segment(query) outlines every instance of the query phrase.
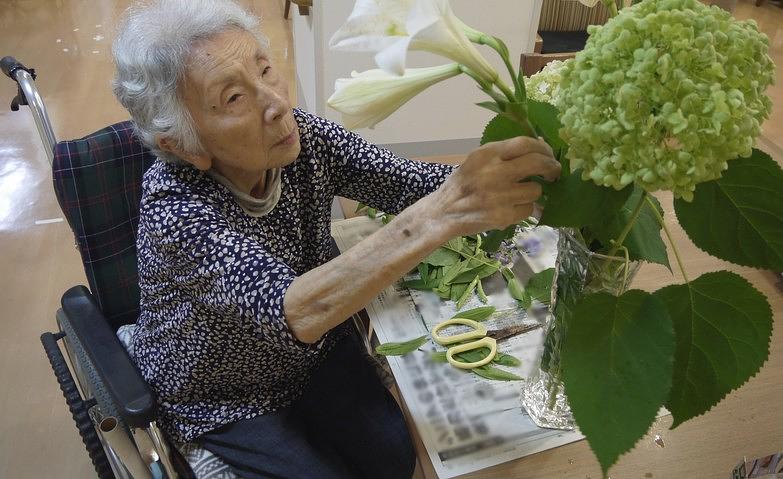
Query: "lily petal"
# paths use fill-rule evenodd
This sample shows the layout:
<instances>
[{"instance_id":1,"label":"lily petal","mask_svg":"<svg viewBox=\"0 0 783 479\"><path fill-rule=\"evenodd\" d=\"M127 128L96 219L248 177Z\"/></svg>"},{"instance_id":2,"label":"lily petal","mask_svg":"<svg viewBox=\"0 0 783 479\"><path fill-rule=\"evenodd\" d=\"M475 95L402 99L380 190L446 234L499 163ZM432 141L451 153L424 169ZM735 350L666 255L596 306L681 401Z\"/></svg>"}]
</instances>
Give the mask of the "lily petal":
<instances>
[{"instance_id":1,"label":"lily petal","mask_svg":"<svg viewBox=\"0 0 783 479\"><path fill-rule=\"evenodd\" d=\"M361 73L353 72L351 79L338 79L335 84L335 91L327 102L333 108L341 112L344 126L349 129L372 127L389 116L404 104L425 89L439 82L460 74L459 64L449 64L440 66L405 70L402 76L391 74L379 69L370 70Z\"/></svg>"},{"instance_id":2,"label":"lily petal","mask_svg":"<svg viewBox=\"0 0 783 479\"><path fill-rule=\"evenodd\" d=\"M481 77L492 83L497 76L496 71L481 55L468 38L465 32L480 33L468 27L454 15L448 0L357 0L354 9L344 25L331 38L330 45L333 49L377 52L376 61L379 67L390 73L401 75L405 70L408 50L418 50L432 52L457 62L467 67Z\"/></svg>"},{"instance_id":3,"label":"lily petal","mask_svg":"<svg viewBox=\"0 0 783 479\"><path fill-rule=\"evenodd\" d=\"M360 51L378 51L393 43L400 36L407 36L405 24L414 0L357 0L352 12L346 21L330 39L330 48L337 50Z\"/></svg>"}]
</instances>

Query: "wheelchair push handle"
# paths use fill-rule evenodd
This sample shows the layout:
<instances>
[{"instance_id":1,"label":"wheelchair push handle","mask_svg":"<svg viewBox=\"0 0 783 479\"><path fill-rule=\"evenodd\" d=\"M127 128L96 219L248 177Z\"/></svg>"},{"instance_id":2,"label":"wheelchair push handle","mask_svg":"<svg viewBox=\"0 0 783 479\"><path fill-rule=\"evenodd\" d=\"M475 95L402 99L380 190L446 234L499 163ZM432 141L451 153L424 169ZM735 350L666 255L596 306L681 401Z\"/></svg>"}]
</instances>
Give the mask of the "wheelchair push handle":
<instances>
[{"instance_id":1,"label":"wheelchair push handle","mask_svg":"<svg viewBox=\"0 0 783 479\"><path fill-rule=\"evenodd\" d=\"M15 75L14 74L17 70L22 69L29 72L30 70L12 56L4 56L0 61L0 68L4 74L13 80L16 81Z\"/></svg>"},{"instance_id":2,"label":"wheelchair push handle","mask_svg":"<svg viewBox=\"0 0 783 479\"><path fill-rule=\"evenodd\" d=\"M17 84L17 94L12 100L10 105L11 111L18 111L20 106L25 105L29 106L37 127L48 160L52 165L54 158L54 150L56 143L56 138L43 100L35 84L36 74L35 69L27 67L12 56L7 56L0 59L0 70Z\"/></svg>"}]
</instances>

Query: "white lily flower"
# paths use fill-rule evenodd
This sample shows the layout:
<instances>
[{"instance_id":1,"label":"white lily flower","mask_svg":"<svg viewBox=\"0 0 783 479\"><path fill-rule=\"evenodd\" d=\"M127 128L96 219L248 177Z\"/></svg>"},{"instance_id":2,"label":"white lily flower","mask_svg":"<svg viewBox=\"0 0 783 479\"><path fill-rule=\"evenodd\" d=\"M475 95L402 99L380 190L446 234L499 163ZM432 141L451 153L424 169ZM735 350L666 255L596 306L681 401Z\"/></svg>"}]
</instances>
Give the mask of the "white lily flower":
<instances>
[{"instance_id":1,"label":"white lily flower","mask_svg":"<svg viewBox=\"0 0 783 479\"><path fill-rule=\"evenodd\" d=\"M378 52L375 59L379 67L387 72L402 75L405 70L407 52L411 50L428 51L445 57L465 66L487 81L492 82L497 77L497 73L472 44L466 35L465 30L475 32L454 15L448 0L357 0L353 11L344 25L335 33L330 42L330 48L341 50Z\"/></svg>"},{"instance_id":2,"label":"white lily flower","mask_svg":"<svg viewBox=\"0 0 783 479\"><path fill-rule=\"evenodd\" d=\"M390 115L404 104L429 86L462 73L457 63L441 66L406 70L402 76L394 75L378 69L371 70L360 73L352 72L352 78L338 79L335 84L335 91L327 102L332 108L341 112L344 126L349 129L372 127Z\"/></svg>"},{"instance_id":3,"label":"white lily flower","mask_svg":"<svg viewBox=\"0 0 783 479\"><path fill-rule=\"evenodd\" d=\"M347 20L333 36L330 41L330 48L338 50L377 52L394 43L399 36L407 36L406 22L415 0L357 0L353 10Z\"/></svg>"}]
</instances>

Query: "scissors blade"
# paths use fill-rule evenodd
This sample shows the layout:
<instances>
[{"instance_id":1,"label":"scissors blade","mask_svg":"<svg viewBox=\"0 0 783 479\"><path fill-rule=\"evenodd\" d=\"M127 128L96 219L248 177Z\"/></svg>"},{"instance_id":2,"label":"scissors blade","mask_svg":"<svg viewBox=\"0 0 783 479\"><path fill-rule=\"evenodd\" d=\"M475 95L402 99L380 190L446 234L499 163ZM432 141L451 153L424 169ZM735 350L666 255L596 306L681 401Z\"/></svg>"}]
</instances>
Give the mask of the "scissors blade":
<instances>
[{"instance_id":1,"label":"scissors blade","mask_svg":"<svg viewBox=\"0 0 783 479\"><path fill-rule=\"evenodd\" d=\"M499 341L505 339L532 331L541 327L541 324L525 324L521 325L513 326L507 328L496 330L488 331L487 336L491 337Z\"/></svg>"}]
</instances>

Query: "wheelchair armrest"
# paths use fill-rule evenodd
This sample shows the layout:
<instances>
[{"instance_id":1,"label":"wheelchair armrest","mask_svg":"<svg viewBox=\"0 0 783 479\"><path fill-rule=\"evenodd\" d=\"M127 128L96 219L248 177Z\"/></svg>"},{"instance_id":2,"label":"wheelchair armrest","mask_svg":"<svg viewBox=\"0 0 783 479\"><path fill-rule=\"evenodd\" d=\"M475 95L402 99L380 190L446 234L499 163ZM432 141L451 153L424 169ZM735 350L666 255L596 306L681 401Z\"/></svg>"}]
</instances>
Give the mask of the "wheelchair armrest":
<instances>
[{"instance_id":1,"label":"wheelchair armrest","mask_svg":"<svg viewBox=\"0 0 783 479\"><path fill-rule=\"evenodd\" d=\"M98 307L96 300L85 286L76 286L66 291L62 298L62 308L88 357L92 362L96 372L115 403L126 424L132 427L145 427L156 418L157 412L156 402L153 393L133 363L123 346Z\"/></svg>"}]
</instances>

